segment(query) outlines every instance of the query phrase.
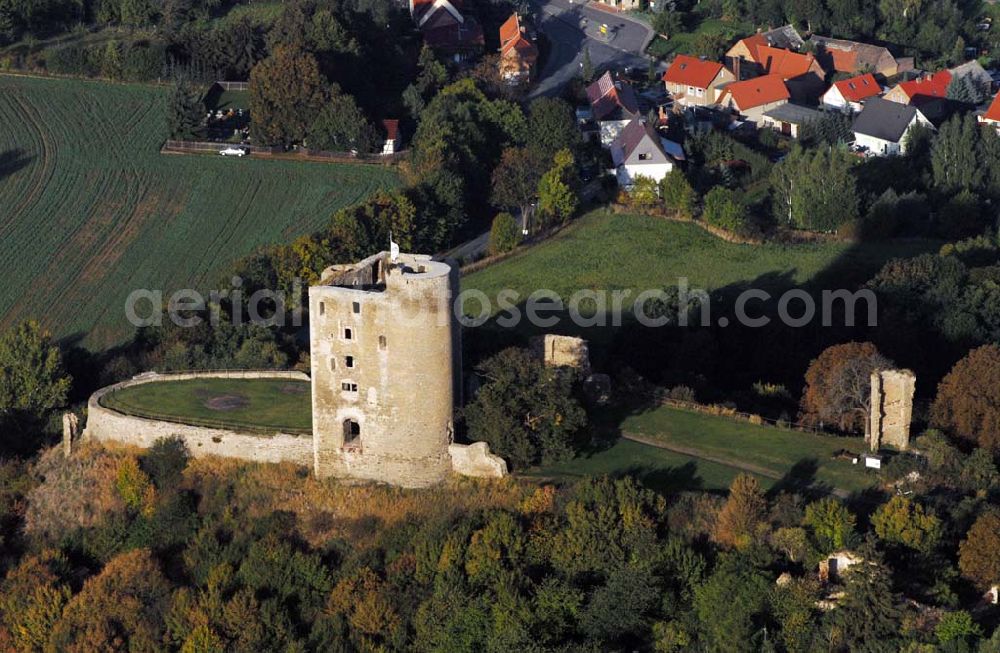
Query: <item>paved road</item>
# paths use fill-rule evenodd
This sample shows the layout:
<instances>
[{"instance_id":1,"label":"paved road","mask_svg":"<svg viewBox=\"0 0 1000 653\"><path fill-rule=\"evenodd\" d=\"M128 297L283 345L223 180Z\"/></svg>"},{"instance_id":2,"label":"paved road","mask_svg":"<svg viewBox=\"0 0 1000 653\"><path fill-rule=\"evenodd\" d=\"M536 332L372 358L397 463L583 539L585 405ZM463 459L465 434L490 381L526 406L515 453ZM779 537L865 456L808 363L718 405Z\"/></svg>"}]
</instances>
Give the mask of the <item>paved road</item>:
<instances>
[{"instance_id":1,"label":"paved road","mask_svg":"<svg viewBox=\"0 0 1000 653\"><path fill-rule=\"evenodd\" d=\"M584 49L589 50L591 61L595 70L611 67L618 69L628 66L648 67L650 59L642 53L652 33L651 28L636 20L588 6L585 0L532 0L537 12L538 28L549 40L551 48L546 64L539 74L537 84L530 96L557 95L565 85L580 73ZM599 31L602 24L608 24L609 37L605 38Z\"/></svg>"}]
</instances>

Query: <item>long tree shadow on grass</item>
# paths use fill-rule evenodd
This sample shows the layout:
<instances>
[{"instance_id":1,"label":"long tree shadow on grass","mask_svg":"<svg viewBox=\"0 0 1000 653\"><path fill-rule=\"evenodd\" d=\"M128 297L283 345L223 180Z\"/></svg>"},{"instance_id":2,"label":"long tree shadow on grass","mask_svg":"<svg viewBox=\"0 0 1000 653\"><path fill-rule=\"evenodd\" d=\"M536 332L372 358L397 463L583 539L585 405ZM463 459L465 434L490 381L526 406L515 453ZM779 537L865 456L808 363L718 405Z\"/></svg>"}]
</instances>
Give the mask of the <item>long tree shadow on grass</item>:
<instances>
[{"instance_id":1,"label":"long tree shadow on grass","mask_svg":"<svg viewBox=\"0 0 1000 653\"><path fill-rule=\"evenodd\" d=\"M857 302L853 325L848 320L843 300L824 305L823 291L857 291L878 272L889 259L938 250L939 242L913 240L884 243L860 243L846 248L837 258L805 283L798 282L796 269L776 270L711 291L708 320L702 324L700 311L694 311L688 326L643 327L628 313L620 325L579 326L570 320L567 310L550 312L559 319L555 325L540 327L526 321L524 302L517 307L523 318L514 328L504 328L493 319L478 329L470 329L466 337L466 361L472 364L507 346L525 346L532 337L550 332L587 338L594 370L609 373L615 382L637 376L658 387L685 385L694 389L700 402L732 402L739 410L795 421L805 372L810 362L830 345L851 341L872 341L899 364L914 369L926 394L957 359L960 343L951 343L941 334L904 328L877 306L877 324L869 327L866 301ZM651 410L660 405L652 397L630 389L615 408L594 411L602 428L592 447L596 451L613 444L626 417ZM811 494L827 494L832 488L815 480L821 460L802 459L789 470L772 492L786 490ZM817 308L816 317L801 326L786 323L778 312L779 298L791 291L805 292ZM764 291L770 299L749 301L746 313L767 322L764 326L742 325L735 312L737 299L748 290ZM770 404L755 394L758 383L780 387L785 397ZM675 487L684 474L668 472L657 482L655 474L649 478L663 487ZM801 298L789 302L789 314L802 315ZM623 473L654 474L649 469L629 467ZM664 279L664 286L677 280Z\"/></svg>"},{"instance_id":2,"label":"long tree shadow on grass","mask_svg":"<svg viewBox=\"0 0 1000 653\"><path fill-rule=\"evenodd\" d=\"M20 149L16 148L0 153L0 181L20 170L28 165L33 158Z\"/></svg>"},{"instance_id":3,"label":"long tree shadow on grass","mask_svg":"<svg viewBox=\"0 0 1000 653\"><path fill-rule=\"evenodd\" d=\"M664 495L668 495L686 491L704 490L704 482L698 473L698 467L696 461L690 461L679 466L669 467L656 467L644 465L635 465L621 469L610 475L613 478L631 477L645 487Z\"/></svg>"}]
</instances>

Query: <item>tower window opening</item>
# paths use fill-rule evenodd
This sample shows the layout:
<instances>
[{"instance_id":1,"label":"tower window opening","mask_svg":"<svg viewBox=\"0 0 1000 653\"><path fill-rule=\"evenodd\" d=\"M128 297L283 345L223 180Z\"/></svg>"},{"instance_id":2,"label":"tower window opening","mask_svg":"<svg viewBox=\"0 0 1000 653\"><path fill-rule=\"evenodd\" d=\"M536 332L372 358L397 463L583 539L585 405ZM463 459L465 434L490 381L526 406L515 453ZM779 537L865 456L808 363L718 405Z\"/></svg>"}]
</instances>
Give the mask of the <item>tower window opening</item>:
<instances>
[{"instance_id":1,"label":"tower window opening","mask_svg":"<svg viewBox=\"0 0 1000 653\"><path fill-rule=\"evenodd\" d=\"M349 340L353 339L353 332L352 328L348 327L344 329L344 339Z\"/></svg>"},{"instance_id":2,"label":"tower window opening","mask_svg":"<svg viewBox=\"0 0 1000 653\"><path fill-rule=\"evenodd\" d=\"M336 369L336 357L331 356L329 360L329 366L331 371L335 371Z\"/></svg>"},{"instance_id":3,"label":"tower window opening","mask_svg":"<svg viewBox=\"0 0 1000 653\"><path fill-rule=\"evenodd\" d=\"M380 337L379 335L379 349L384 351L387 347L387 341L385 336L381 335Z\"/></svg>"},{"instance_id":4,"label":"tower window opening","mask_svg":"<svg viewBox=\"0 0 1000 653\"><path fill-rule=\"evenodd\" d=\"M345 448L360 448L361 444L360 436L361 436L360 424L355 419L348 419L343 422L343 443Z\"/></svg>"},{"instance_id":5,"label":"tower window opening","mask_svg":"<svg viewBox=\"0 0 1000 653\"><path fill-rule=\"evenodd\" d=\"M353 368L354 366L354 357L352 356L346 356L345 360L345 364L347 368Z\"/></svg>"},{"instance_id":6,"label":"tower window opening","mask_svg":"<svg viewBox=\"0 0 1000 653\"><path fill-rule=\"evenodd\" d=\"M351 392L358 392L358 387L356 383L346 381L341 383L342 391Z\"/></svg>"},{"instance_id":7,"label":"tower window opening","mask_svg":"<svg viewBox=\"0 0 1000 653\"><path fill-rule=\"evenodd\" d=\"M325 302L320 301L319 306L319 313L321 316L325 314Z\"/></svg>"},{"instance_id":8,"label":"tower window opening","mask_svg":"<svg viewBox=\"0 0 1000 653\"><path fill-rule=\"evenodd\" d=\"M360 303L358 302L354 302L353 301L352 306L353 313L358 314L359 314L361 310Z\"/></svg>"}]
</instances>

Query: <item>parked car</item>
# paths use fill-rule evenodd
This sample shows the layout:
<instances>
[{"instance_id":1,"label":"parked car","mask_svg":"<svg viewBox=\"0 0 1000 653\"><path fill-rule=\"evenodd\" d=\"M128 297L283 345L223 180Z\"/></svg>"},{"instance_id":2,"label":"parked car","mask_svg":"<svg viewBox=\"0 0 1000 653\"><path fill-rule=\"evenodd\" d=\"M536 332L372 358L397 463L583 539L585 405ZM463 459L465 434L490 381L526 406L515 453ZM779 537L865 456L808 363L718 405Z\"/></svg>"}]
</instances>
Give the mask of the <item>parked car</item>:
<instances>
[{"instance_id":1,"label":"parked car","mask_svg":"<svg viewBox=\"0 0 1000 653\"><path fill-rule=\"evenodd\" d=\"M248 154L245 148L237 147L227 147L219 152L220 155L225 156L231 156L242 157Z\"/></svg>"}]
</instances>

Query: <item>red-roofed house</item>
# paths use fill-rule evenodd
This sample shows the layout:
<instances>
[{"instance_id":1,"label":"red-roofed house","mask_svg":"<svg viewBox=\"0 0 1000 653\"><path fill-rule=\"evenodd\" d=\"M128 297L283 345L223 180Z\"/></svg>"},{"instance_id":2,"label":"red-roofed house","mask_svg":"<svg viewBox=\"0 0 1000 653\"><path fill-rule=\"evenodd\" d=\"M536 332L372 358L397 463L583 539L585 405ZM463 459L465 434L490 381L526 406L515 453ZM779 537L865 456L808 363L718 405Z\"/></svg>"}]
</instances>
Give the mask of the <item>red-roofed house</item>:
<instances>
[{"instance_id":1,"label":"red-roofed house","mask_svg":"<svg viewBox=\"0 0 1000 653\"><path fill-rule=\"evenodd\" d=\"M386 134L382 154L386 155L393 154L399 150L401 142L398 126L398 120L394 119L386 119L381 122Z\"/></svg>"},{"instance_id":2,"label":"red-roofed house","mask_svg":"<svg viewBox=\"0 0 1000 653\"><path fill-rule=\"evenodd\" d=\"M886 47L859 42L816 35L811 35L810 42L816 47L816 57L827 70L851 74L860 73L867 70L885 77L891 77L910 68L913 64L911 59L896 59Z\"/></svg>"},{"instance_id":3,"label":"red-roofed house","mask_svg":"<svg viewBox=\"0 0 1000 653\"><path fill-rule=\"evenodd\" d=\"M409 7L412 18L422 33L425 43L432 48L455 55L458 60L468 54L481 52L484 44L482 28L473 18L463 15L461 0L409 0Z\"/></svg>"},{"instance_id":4,"label":"red-roofed house","mask_svg":"<svg viewBox=\"0 0 1000 653\"><path fill-rule=\"evenodd\" d=\"M726 66L734 73L737 80L741 80L765 74L761 62L759 47L768 47L799 51L804 46L804 41L791 24L786 26L753 35L740 40L729 49L725 55Z\"/></svg>"},{"instance_id":5,"label":"red-roofed house","mask_svg":"<svg viewBox=\"0 0 1000 653\"><path fill-rule=\"evenodd\" d=\"M821 98L821 103L825 106L846 111L860 112L865 101L870 98L880 95L883 89L871 73L865 74L835 82Z\"/></svg>"},{"instance_id":6,"label":"red-roofed house","mask_svg":"<svg viewBox=\"0 0 1000 653\"><path fill-rule=\"evenodd\" d=\"M602 145L609 146L615 139L623 128L633 119L639 116L638 100L632 87L626 81L615 81L609 71L587 87L586 92L594 120L598 123L600 131L600 138Z\"/></svg>"},{"instance_id":7,"label":"red-roofed house","mask_svg":"<svg viewBox=\"0 0 1000 653\"><path fill-rule=\"evenodd\" d=\"M946 99L947 89L953 76L949 70L943 70L928 76L921 77L910 81L900 82L885 95L885 99L902 104L910 104L917 105L931 101Z\"/></svg>"},{"instance_id":8,"label":"red-roofed house","mask_svg":"<svg viewBox=\"0 0 1000 653\"><path fill-rule=\"evenodd\" d=\"M763 120L763 114L768 111L788 102L791 96L789 91L780 75L766 75L761 77L730 84L723 89L718 102L719 105L734 111L755 124L761 124Z\"/></svg>"},{"instance_id":9,"label":"red-roofed house","mask_svg":"<svg viewBox=\"0 0 1000 653\"><path fill-rule=\"evenodd\" d=\"M507 82L516 85L527 81L530 77L538 58L538 49L528 37L517 13L514 13L500 28L500 52L499 69L501 78Z\"/></svg>"},{"instance_id":10,"label":"red-roofed house","mask_svg":"<svg viewBox=\"0 0 1000 653\"><path fill-rule=\"evenodd\" d=\"M765 75L778 75L784 80L792 97L799 100L814 100L825 88L825 73L822 67L812 54L808 53L804 54L768 46L759 46L757 50L758 62L762 67Z\"/></svg>"},{"instance_id":11,"label":"red-roofed house","mask_svg":"<svg viewBox=\"0 0 1000 653\"><path fill-rule=\"evenodd\" d=\"M687 106L700 106L714 104L717 99L719 86L735 81L734 75L721 64L685 55L677 55L662 78L667 91L677 103Z\"/></svg>"},{"instance_id":12,"label":"red-roofed house","mask_svg":"<svg viewBox=\"0 0 1000 653\"><path fill-rule=\"evenodd\" d=\"M994 97L994 98L986 112L978 117L980 123L989 125L995 128L1000 134L1000 94Z\"/></svg>"}]
</instances>

